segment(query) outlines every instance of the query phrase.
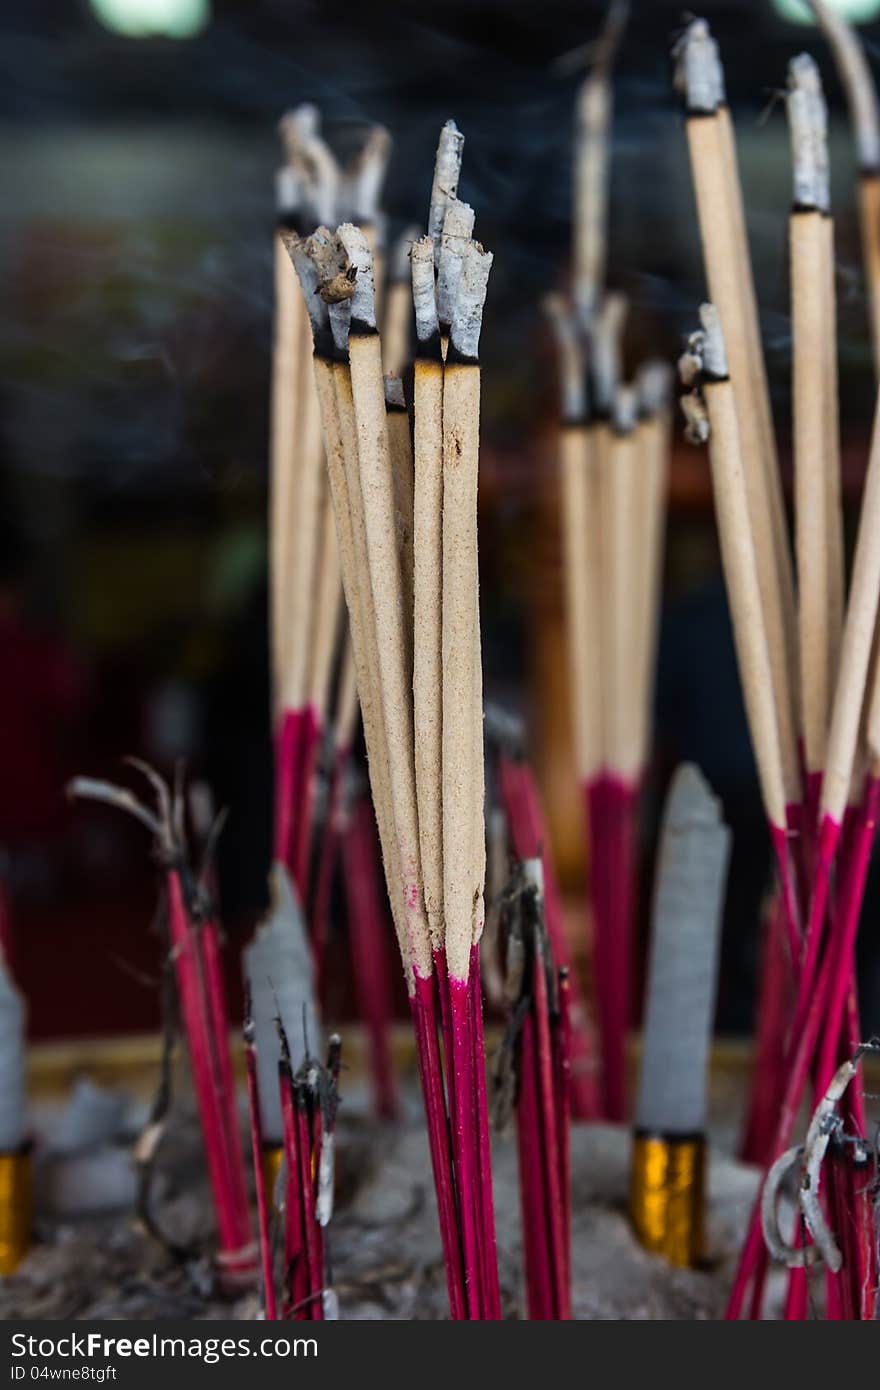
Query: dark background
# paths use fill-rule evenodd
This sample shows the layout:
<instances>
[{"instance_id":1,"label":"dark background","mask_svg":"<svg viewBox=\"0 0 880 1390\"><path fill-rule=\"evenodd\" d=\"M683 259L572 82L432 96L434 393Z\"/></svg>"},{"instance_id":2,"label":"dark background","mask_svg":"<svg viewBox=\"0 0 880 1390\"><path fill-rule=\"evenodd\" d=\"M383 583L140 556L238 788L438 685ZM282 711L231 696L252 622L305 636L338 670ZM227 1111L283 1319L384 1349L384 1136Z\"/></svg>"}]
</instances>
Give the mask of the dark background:
<instances>
[{"instance_id":1,"label":"dark background","mask_svg":"<svg viewBox=\"0 0 880 1390\"><path fill-rule=\"evenodd\" d=\"M597 33L604 6L579 3L321 4L212 0L209 25L192 39L120 37L101 25L86 0L3 6L0 51L0 246L6 291L0 325L0 841L16 963L38 1036L148 1028L158 1020L154 877L143 834L108 811L65 808L61 786L74 770L117 777L121 755L135 751L166 769L181 755L232 810L221 861L226 923L235 944L263 903L270 821L264 531L272 294L273 172L279 157L276 124L284 109L306 100L319 104L330 141L344 149L367 122L386 123L395 140L385 199L393 233L425 216L438 127L453 115L467 136L461 195L476 207L478 235L496 254L485 330L481 553L487 695L525 713L565 879L577 887L581 841L559 694L564 685L553 446L554 362L538 305L545 290L563 282L570 234L573 100L581 72L557 63ZM649 881L651 824L669 768L684 755L698 760L723 799L736 836L719 1023L729 1029L749 1025L758 903L765 886L767 852L719 575L705 457L684 444L676 421L655 762L646 832L645 880ZM721 45L735 118L782 460L789 467L786 217L790 181L786 125L778 97L789 57L804 46L819 59L832 113L833 192L838 236L844 472L852 526L874 398L859 257L852 142L835 74L818 31L782 20L769 0L702 6ZM669 47L683 12L662 0L636 0L616 74L609 279L630 294L629 366L650 352L675 357L704 291L682 122L669 82ZM866 1024L878 1023L876 960L865 960Z\"/></svg>"}]
</instances>

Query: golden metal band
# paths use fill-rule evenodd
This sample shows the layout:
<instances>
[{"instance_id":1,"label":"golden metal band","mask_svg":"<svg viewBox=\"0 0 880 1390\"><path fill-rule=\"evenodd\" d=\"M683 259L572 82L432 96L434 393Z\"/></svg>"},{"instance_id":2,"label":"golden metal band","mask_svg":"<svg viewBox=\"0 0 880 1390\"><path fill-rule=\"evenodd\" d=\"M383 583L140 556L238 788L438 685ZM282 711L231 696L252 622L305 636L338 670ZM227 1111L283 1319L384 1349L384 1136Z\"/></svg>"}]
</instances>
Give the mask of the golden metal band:
<instances>
[{"instance_id":1,"label":"golden metal band","mask_svg":"<svg viewBox=\"0 0 880 1390\"><path fill-rule=\"evenodd\" d=\"M640 1243L649 1251L661 1255L674 1265L687 1267L697 1264L702 1257L705 1192L705 1140L700 1136L675 1137L635 1134L633 1147L630 1190L630 1216Z\"/></svg>"},{"instance_id":2,"label":"golden metal band","mask_svg":"<svg viewBox=\"0 0 880 1390\"><path fill-rule=\"evenodd\" d=\"M29 1150L13 1153L0 1153L0 1275L9 1275L15 1270L30 1248L31 1238L31 1158Z\"/></svg>"},{"instance_id":3,"label":"golden metal band","mask_svg":"<svg viewBox=\"0 0 880 1390\"><path fill-rule=\"evenodd\" d=\"M275 1195L278 1175L283 1158L283 1146L266 1143L263 1147L263 1174L269 1206L273 1206Z\"/></svg>"}]
</instances>

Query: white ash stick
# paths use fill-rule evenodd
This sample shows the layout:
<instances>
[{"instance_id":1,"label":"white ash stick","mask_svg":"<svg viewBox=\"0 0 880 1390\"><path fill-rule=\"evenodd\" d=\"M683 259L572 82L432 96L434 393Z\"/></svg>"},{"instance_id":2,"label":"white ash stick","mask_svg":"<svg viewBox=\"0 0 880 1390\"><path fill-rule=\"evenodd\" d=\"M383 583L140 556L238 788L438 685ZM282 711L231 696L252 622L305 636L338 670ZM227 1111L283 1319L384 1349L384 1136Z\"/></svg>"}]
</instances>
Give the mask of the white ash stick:
<instances>
[{"instance_id":1,"label":"white ash stick","mask_svg":"<svg viewBox=\"0 0 880 1390\"><path fill-rule=\"evenodd\" d=\"M483 841L481 674L479 656L479 589L477 543L477 505L479 452L480 373L477 348L492 256L472 242L463 263L443 383L442 644L442 752L443 896L447 966L453 979L468 979L471 946L481 931L483 918L484 856L477 851L477 825Z\"/></svg>"},{"instance_id":2,"label":"white ash stick","mask_svg":"<svg viewBox=\"0 0 880 1390\"><path fill-rule=\"evenodd\" d=\"M473 233L475 214L471 207L455 198L450 197L447 202L441 238L436 288L437 310L441 335L448 335L457 299L463 261Z\"/></svg>"},{"instance_id":3,"label":"white ash stick","mask_svg":"<svg viewBox=\"0 0 880 1390\"><path fill-rule=\"evenodd\" d=\"M394 493L381 364L381 344L376 330L371 258L365 238L358 229L345 223L337 234L358 274L352 299L352 328L349 339L349 357L368 568L372 590L381 697L385 722L393 816L399 855L399 880L395 891L403 910L413 964L420 975L431 975L430 941L423 899L415 779L411 682L408 678L407 643L408 618L404 610L399 554L396 542Z\"/></svg>"},{"instance_id":4,"label":"white ash stick","mask_svg":"<svg viewBox=\"0 0 880 1390\"><path fill-rule=\"evenodd\" d=\"M415 770L418 800L420 845L426 910L434 949L441 950L444 944L443 909L442 718L442 543L443 491L443 371L434 283L434 244L429 236L413 244L411 261L417 337L414 371L414 509L413 532L414 576L414 631L419 635L414 648L413 689L415 744Z\"/></svg>"},{"instance_id":5,"label":"white ash stick","mask_svg":"<svg viewBox=\"0 0 880 1390\"><path fill-rule=\"evenodd\" d=\"M828 293L826 215L828 199L827 157L821 123L817 118L821 95L816 68L805 54L790 62L787 104L792 141L794 209L789 220L793 349L793 426L795 469L795 531L799 602L799 641L802 721L805 764L810 773L823 769L833 678L831 662L832 552L830 503L833 491L826 476L832 462L828 457L828 398L837 385L826 380L830 362L825 340L834 329L826 320Z\"/></svg>"},{"instance_id":6,"label":"white ash stick","mask_svg":"<svg viewBox=\"0 0 880 1390\"><path fill-rule=\"evenodd\" d=\"M347 216L365 231L378 226L380 219L380 201L391 152L392 142L389 131L381 125L374 125L369 131L362 147L344 176L345 190L343 198Z\"/></svg>"},{"instance_id":7,"label":"white ash stick","mask_svg":"<svg viewBox=\"0 0 880 1390\"><path fill-rule=\"evenodd\" d=\"M337 162L329 147L320 135L320 120L317 108L309 104L304 104L283 116L278 125L289 164L300 174L304 195L304 222L308 225L332 224L335 220L339 202L341 175Z\"/></svg>"},{"instance_id":8,"label":"white ash stick","mask_svg":"<svg viewBox=\"0 0 880 1390\"><path fill-rule=\"evenodd\" d=\"M706 333L705 358L707 374L702 387L709 424L709 452L717 525L742 688L766 812L773 827L785 827L786 795L773 692L771 659L765 621L765 605L753 535L734 390L727 375L722 332L711 306L704 305L700 313Z\"/></svg>"},{"instance_id":9,"label":"white ash stick","mask_svg":"<svg viewBox=\"0 0 880 1390\"><path fill-rule=\"evenodd\" d=\"M449 200L457 198L464 143L464 136L458 129L454 120L448 120L443 127L438 141L430 199L427 231L434 243L435 264L439 264L443 224Z\"/></svg>"},{"instance_id":10,"label":"white ash stick","mask_svg":"<svg viewBox=\"0 0 880 1390\"><path fill-rule=\"evenodd\" d=\"M410 269L410 252L419 235L418 228L409 227L395 243L389 263L389 270L382 327L383 372L387 375L401 377L411 359L411 333L413 310Z\"/></svg>"},{"instance_id":11,"label":"white ash stick","mask_svg":"<svg viewBox=\"0 0 880 1390\"><path fill-rule=\"evenodd\" d=\"M270 878L271 905L243 953L243 969L250 988L251 1016L255 1027L259 1098L265 1140L274 1145L282 1142L282 1123L278 1076L281 1051L276 1019L280 1018L287 1035L294 1071L301 1065L307 1053L316 1056L321 1046L320 1025L315 999L312 959L302 910L285 866L275 863Z\"/></svg>"},{"instance_id":12,"label":"white ash stick","mask_svg":"<svg viewBox=\"0 0 880 1390\"><path fill-rule=\"evenodd\" d=\"M773 685L787 802L800 803L801 794L796 735L795 605L790 558L786 536L778 468L771 450L772 430L764 383L763 356L757 343L757 324L752 322L753 284L738 226L741 196L731 157L731 142L717 113L724 91L716 52L703 21L693 21L685 36L687 132L707 278L713 303L720 317L731 382L736 397L738 427L746 470L752 531L766 614L766 631L773 672Z\"/></svg>"}]
</instances>

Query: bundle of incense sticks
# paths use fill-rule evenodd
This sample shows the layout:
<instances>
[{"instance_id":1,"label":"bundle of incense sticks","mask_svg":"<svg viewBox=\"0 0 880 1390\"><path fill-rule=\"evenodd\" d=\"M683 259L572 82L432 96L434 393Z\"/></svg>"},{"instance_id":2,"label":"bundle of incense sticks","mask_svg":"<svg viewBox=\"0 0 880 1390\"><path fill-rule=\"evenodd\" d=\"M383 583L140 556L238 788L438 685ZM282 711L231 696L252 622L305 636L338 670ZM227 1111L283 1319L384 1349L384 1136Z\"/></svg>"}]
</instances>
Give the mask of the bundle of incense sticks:
<instances>
[{"instance_id":1,"label":"bundle of incense sticks","mask_svg":"<svg viewBox=\"0 0 880 1390\"><path fill-rule=\"evenodd\" d=\"M379 200L391 143L383 127L373 127L355 159L343 171L319 134L315 109L303 106L281 121L287 160L278 177L279 229L276 238L276 310L273 390L270 507L271 634L276 716L276 798L274 875L291 874L310 925L317 993L327 941L334 870L338 862L344 783L355 732L357 700L350 646L341 644L342 590L335 520L324 462L319 406L311 361L311 334L305 302L281 237L285 230L306 234L323 222L334 223L349 215L365 232L379 268L383 263ZM408 360L412 311L408 258L412 232L404 233L393 250L387 297L387 368L401 371ZM360 989L372 1037L386 1039L376 1081L385 1111L393 1105L386 1047L390 1021L390 988L384 959L372 956L374 967ZM320 745L328 722L333 726L323 820L314 825ZM362 913L349 922L351 941L364 954L359 934L369 926ZM265 1065L273 1071L276 1059L264 1045ZM314 838L317 842L314 880L309 881ZM334 698L332 674L339 671Z\"/></svg>"},{"instance_id":2,"label":"bundle of incense sticks","mask_svg":"<svg viewBox=\"0 0 880 1390\"><path fill-rule=\"evenodd\" d=\"M168 946L176 981L180 1012L186 1034L217 1221L219 1248L217 1260L222 1282L230 1287L253 1278L257 1254L253 1243L229 1041L229 1024L221 970L218 928L211 898L207 890L204 865L197 876L188 859L183 788L179 781L172 794L163 779L146 764L130 758L129 763L144 774L156 795L156 811L149 809L127 789L80 776L69 783L69 795L113 805L135 817L153 835L155 855L163 870Z\"/></svg>"},{"instance_id":3,"label":"bundle of incense sticks","mask_svg":"<svg viewBox=\"0 0 880 1390\"><path fill-rule=\"evenodd\" d=\"M626 5L613 2L578 99L575 143L573 280L570 304L557 295L547 301L558 341L562 401L560 447L562 528L572 705L577 767L586 807L594 932L593 963L602 1051L603 1113L620 1121L626 1112L625 1044L632 1006L632 938L636 902L638 809L649 745L669 446L668 369L661 364L647 364L633 386L621 383L620 342L625 306L621 296L604 291L612 66L626 20Z\"/></svg>"},{"instance_id":4,"label":"bundle of incense sticks","mask_svg":"<svg viewBox=\"0 0 880 1390\"><path fill-rule=\"evenodd\" d=\"M31 1235L31 1162L27 1136L25 1080L25 1042L26 1010L24 1000L12 975L6 948L10 942L0 940L0 1115L0 1276L10 1275L28 1252Z\"/></svg>"},{"instance_id":5,"label":"bundle of incense sticks","mask_svg":"<svg viewBox=\"0 0 880 1390\"><path fill-rule=\"evenodd\" d=\"M286 230L307 233L323 222L335 223L347 214L368 230L378 255L378 203L391 142L385 129L374 127L353 164L344 172L319 134L317 112L307 105L287 115L280 124L287 159L277 178L279 222L275 245L276 314L273 358L270 481L270 573L271 637L276 749L276 803L274 857L293 877L303 904L307 899L316 761L329 710L332 676L338 644L342 597L334 518L327 487L319 407L311 366L309 319L282 237Z\"/></svg>"},{"instance_id":6,"label":"bundle of incense sticks","mask_svg":"<svg viewBox=\"0 0 880 1390\"><path fill-rule=\"evenodd\" d=\"M869 319L876 374L880 375L880 111L875 84L861 40L842 16L824 0L807 0L829 42L847 98L855 137L859 179L859 209L863 259L868 291Z\"/></svg>"},{"instance_id":7,"label":"bundle of incense sticks","mask_svg":"<svg viewBox=\"0 0 880 1390\"><path fill-rule=\"evenodd\" d=\"M608 1118L622 1120L626 1111L625 1042L631 1015L632 934L636 902L638 810L649 747L670 435L669 372L664 363L646 363L631 386L619 384L618 340L623 307L619 296L606 296L590 335L592 391L587 390L587 364L577 319L558 298L550 302L561 350L563 401L561 450L563 549L576 763L586 803L594 921L594 972L602 1049L603 1111Z\"/></svg>"},{"instance_id":8,"label":"bundle of incense sticks","mask_svg":"<svg viewBox=\"0 0 880 1390\"><path fill-rule=\"evenodd\" d=\"M851 1132L852 1108L845 1106L849 1090L860 1073L858 1065L864 1053L880 1051L880 1042L863 1044L836 1069L824 1093L818 1098L803 1144L787 1149L770 1167L761 1193L761 1223L765 1244L775 1260L801 1272L821 1260L829 1272L826 1299L826 1317L831 1320L874 1320L878 1287L878 1235L876 1219L876 1181L871 1180L871 1146L863 1134ZM778 1204L781 1185L793 1169L798 1169L797 1202L799 1221L812 1242L790 1241L780 1232Z\"/></svg>"},{"instance_id":9,"label":"bundle of incense sticks","mask_svg":"<svg viewBox=\"0 0 880 1390\"><path fill-rule=\"evenodd\" d=\"M571 1061L567 970L557 971L544 919L543 864L541 858L532 858L519 863L505 892L504 921L504 991L507 1016L505 1035L493 1067L493 1118L498 1129L506 1129L512 1113L516 1114L525 1277L528 1313L530 1320L567 1320L571 1318L569 1117Z\"/></svg>"},{"instance_id":10,"label":"bundle of incense sticks","mask_svg":"<svg viewBox=\"0 0 880 1390\"><path fill-rule=\"evenodd\" d=\"M326 1067L317 1062L306 1047L301 1066L294 1067L284 1025L276 1018L280 1047L276 1082L282 1119L284 1160L276 1179L283 1193L283 1230L282 1317L300 1320L337 1320L338 1301L332 1285L325 1234L333 1213L335 1162L335 1132L342 1042L337 1034L330 1037ZM247 1081L252 1123L252 1146L258 1210L265 1314L267 1321L278 1316L275 1261L273 1252L271 1213L272 1202L261 1147L259 1076L262 1071L258 1031L248 997L245 1010L244 1033Z\"/></svg>"},{"instance_id":11,"label":"bundle of incense sticks","mask_svg":"<svg viewBox=\"0 0 880 1390\"><path fill-rule=\"evenodd\" d=\"M719 306L702 306L702 325L682 363L684 379L698 378L698 393L684 399L692 437L709 439L716 512L742 682L763 796L777 851L794 1000L768 1161L772 1165L786 1146L807 1084L821 1098L841 1057L852 1054L859 1033L852 986L854 948L880 793L876 712L880 705L874 656L880 582L880 555L874 542L880 501L880 435L875 421L845 621L840 533L832 226L828 210L826 118L817 70L803 55L790 64L788 110L792 136L794 195L790 226L794 360L796 551L800 597L800 624L790 628L778 579L789 562L787 550L776 552L767 522L768 485L779 481L765 453L747 453L745 440L757 424L749 397L760 374L750 356L760 343L743 344L742 306L750 297L726 284L728 322ZM688 129L698 122L696 178L724 176L714 190L729 210L739 193L725 186L733 168L718 101L723 94L716 52L703 23L696 21L686 35L683 59L688 99L703 114L689 116ZM768 1261L756 1205L731 1297L729 1315L739 1317L751 1287L750 1315L760 1316ZM716 278L736 282L744 264L741 244L713 251ZM792 1272L786 1316L802 1316L807 1304L803 1268ZM859 1091L853 1087L849 1101L854 1129L865 1130ZM803 792L795 745L801 736L806 775ZM829 1306L840 1306L839 1288L829 1284ZM727 350L728 323L739 357ZM703 234L721 237L716 220ZM799 668L802 698L793 701ZM712 201L698 187L698 205ZM795 651L794 673L786 658Z\"/></svg>"},{"instance_id":12,"label":"bundle of incense sticks","mask_svg":"<svg viewBox=\"0 0 880 1390\"><path fill-rule=\"evenodd\" d=\"M407 465L406 438L389 427L375 304L375 268L367 238L353 224L286 241L304 291L313 328L315 370L371 782L389 896L414 1016L453 1318L496 1318L500 1315L485 1088L478 944L482 929L484 872L482 708L476 530L480 377L478 343L491 258L470 236L474 216L456 197L463 139L451 121L441 134L429 213L429 236L416 241L411 256L417 332L412 544L413 601L408 605L406 527L399 524L407 496L398 473ZM441 1068L437 1033L438 1013L444 1041L445 1071Z\"/></svg>"},{"instance_id":13,"label":"bundle of incense sticks","mask_svg":"<svg viewBox=\"0 0 880 1390\"><path fill-rule=\"evenodd\" d=\"M570 1097L572 1117L583 1120L594 1119L601 1113L598 1083L598 1048L593 1026L576 980L573 956L539 793L532 768L522 755L501 749L498 764L500 792L507 832L514 857L521 862L539 858L542 862L544 919L554 958L560 968L568 972L568 998L571 1041Z\"/></svg>"}]
</instances>

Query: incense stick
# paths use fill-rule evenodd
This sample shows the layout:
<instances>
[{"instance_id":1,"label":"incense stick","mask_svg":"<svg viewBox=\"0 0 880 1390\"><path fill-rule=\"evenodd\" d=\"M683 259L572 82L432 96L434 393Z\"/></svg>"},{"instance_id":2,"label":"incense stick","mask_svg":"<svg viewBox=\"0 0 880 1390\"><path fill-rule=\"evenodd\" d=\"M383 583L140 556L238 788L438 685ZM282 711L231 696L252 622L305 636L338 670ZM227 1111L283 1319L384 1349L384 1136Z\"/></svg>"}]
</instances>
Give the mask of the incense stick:
<instances>
[{"instance_id":1,"label":"incense stick","mask_svg":"<svg viewBox=\"0 0 880 1390\"><path fill-rule=\"evenodd\" d=\"M847 99L854 131L859 172L859 206L862 249L868 289L870 328L876 373L880 370L880 112L875 84L862 43L845 19L823 0L806 0L815 14L832 50Z\"/></svg>"}]
</instances>

